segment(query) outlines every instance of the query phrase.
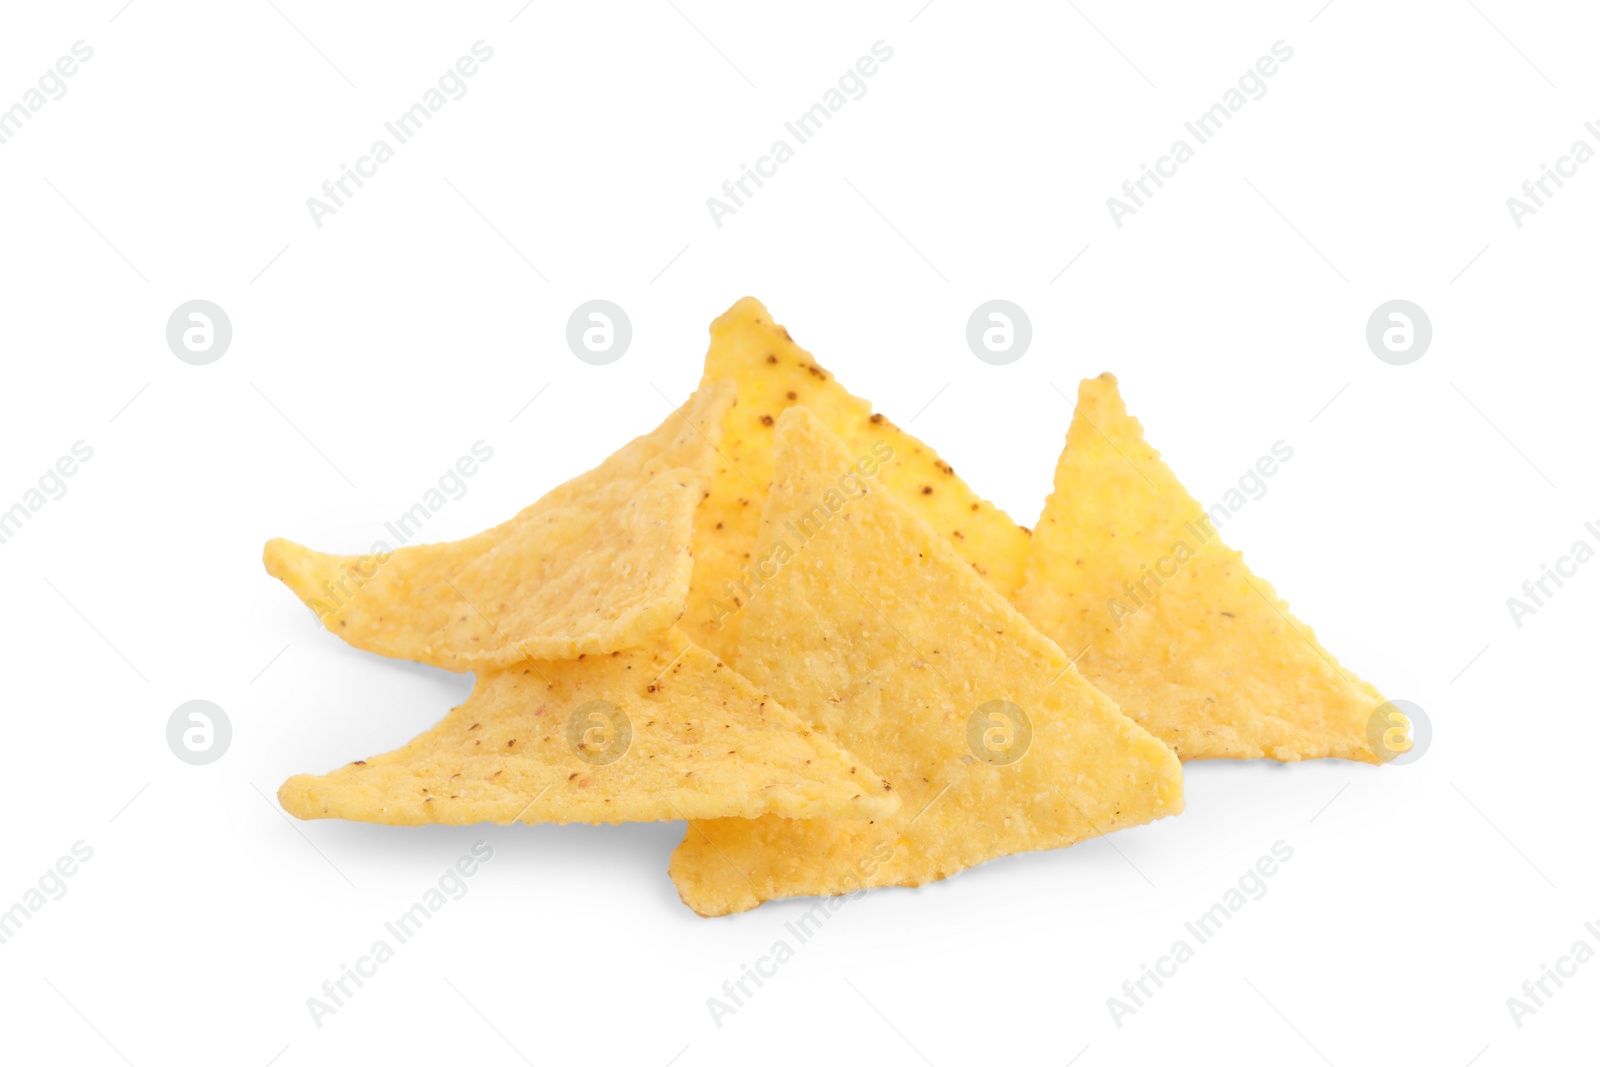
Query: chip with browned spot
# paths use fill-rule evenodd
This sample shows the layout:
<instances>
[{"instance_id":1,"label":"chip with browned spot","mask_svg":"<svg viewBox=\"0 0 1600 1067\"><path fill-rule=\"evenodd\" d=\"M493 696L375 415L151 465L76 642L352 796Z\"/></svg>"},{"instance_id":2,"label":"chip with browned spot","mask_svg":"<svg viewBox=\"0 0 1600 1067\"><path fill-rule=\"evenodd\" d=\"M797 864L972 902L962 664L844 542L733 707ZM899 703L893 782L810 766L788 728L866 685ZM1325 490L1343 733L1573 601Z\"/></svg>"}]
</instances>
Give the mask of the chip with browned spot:
<instances>
[{"instance_id":1,"label":"chip with browned spot","mask_svg":"<svg viewBox=\"0 0 1600 1067\"><path fill-rule=\"evenodd\" d=\"M755 816L880 818L896 811L901 803L888 782L674 628L628 651L561 661L535 660L481 675L470 698L431 729L396 751L349 764L323 776L293 776L278 790L284 810L303 819L337 818L394 825L493 823L604 823Z\"/></svg>"},{"instance_id":2,"label":"chip with browned spot","mask_svg":"<svg viewBox=\"0 0 1600 1067\"><path fill-rule=\"evenodd\" d=\"M506 522L462 541L405 547L392 552L361 556L329 555L280 539L267 542L265 566L313 609L326 626L356 648L460 671L509 665L526 658L562 658L627 648L665 630L683 616L692 566L690 551L694 513L705 497L724 418L736 394L732 382L710 382L652 432L629 443L596 468L560 486Z\"/></svg>"},{"instance_id":3,"label":"chip with browned spot","mask_svg":"<svg viewBox=\"0 0 1600 1067\"><path fill-rule=\"evenodd\" d=\"M873 412L870 403L849 393L778 325L760 302L747 296L713 322L702 382L732 379L738 383L738 401L727 417L710 496L696 518L694 573L684 627L692 638L723 656L731 656L737 644L740 616L760 577L750 556L773 472L773 443L776 419L791 406L805 405L846 442L853 455L876 467L873 475L933 526L977 572L1005 596L1020 586L1029 535L1003 512L979 496L931 448Z\"/></svg>"},{"instance_id":4,"label":"chip with browned spot","mask_svg":"<svg viewBox=\"0 0 1600 1067\"><path fill-rule=\"evenodd\" d=\"M843 481L856 469L853 451L806 408L792 408L777 419L776 467L755 550L769 575L745 614L737 661L742 672L887 777L904 802L898 812L874 819L784 820L774 818L693 820L669 867L684 902L703 916L738 912L777 897L845 894L868 886L921 885L1000 856L1066 845L1181 811L1183 779L1177 758L1079 675L1061 649L1037 631L896 493Z\"/></svg>"}]
</instances>

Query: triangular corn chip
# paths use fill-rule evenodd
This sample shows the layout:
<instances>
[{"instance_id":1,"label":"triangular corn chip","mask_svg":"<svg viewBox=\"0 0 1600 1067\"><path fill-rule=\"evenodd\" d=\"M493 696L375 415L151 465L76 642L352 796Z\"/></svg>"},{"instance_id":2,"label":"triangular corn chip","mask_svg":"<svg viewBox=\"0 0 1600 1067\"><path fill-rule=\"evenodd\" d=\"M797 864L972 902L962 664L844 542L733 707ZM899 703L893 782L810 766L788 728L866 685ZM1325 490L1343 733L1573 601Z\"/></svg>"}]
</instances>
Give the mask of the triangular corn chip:
<instances>
[{"instance_id":1,"label":"triangular corn chip","mask_svg":"<svg viewBox=\"0 0 1600 1067\"><path fill-rule=\"evenodd\" d=\"M705 383L681 412L674 412L654 431L629 443L593 470L563 484L504 523L462 541L404 547L385 555L342 556L319 553L280 538L267 543L265 566L317 613L326 627L357 648L459 671L510 665L528 657L558 659L631 647L673 625L685 611L694 513L704 495L722 423L736 392L731 381Z\"/></svg>"},{"instance_id":2,"label":"triangular corn chip","mask_svg":"<svg viewBox=\"0 0 1600 1067\"><path fill-rule=\"evenodd\" d=\"M1182 759L1269 757L1283 761L1330 756L1379 763L1368 742L1368 722L1385 701L1374 688L1341 668L1267 583L1253 574L1144 438L1140 423L1127 414L1114 377L1108 374L1084 381L1050 496L1031 540L1027 581L1015 600L1024 615L1077 659L1079 670L1148 730L1175 748Z\"/></svg>"},{"instance_id":3,"label":"triangular corn chip","mask_svg":"<svg viewBox=\"0 0 1600 1067\"><path fill-rule=\"evenodd\" d=\"M284 809L299 818L340 818L393 825L568 822L607 823L717 817L878 817L897 810L900 801L884 780L675 629L635 649L562 661L534 661L481 675L470 698L430 730L394 752L342 767L328 775L291 777L278 791Z\"/></svg>"},{"instance_id":4,"label":"triangular corn chip","mask_svg":"<svg viewBox=\"0 0 1600 1067\"><path fill-rule=\"evenodd\" d=\"M797 404L809 407L858 455L889 455L874 474L955 546L958 553L1005 596L1021 585L1028 535L1003 512L976 495L932 449L873 412L870 403L849 393L778 325L760 302L747 296L713 322L702 382L733 378L738 384L738 400L727 420L710 497L696 518L694 575L684 627L692 638L728 658L737 646L740 612L751 597L751 553L773 471L773 438L775 422L786 409Z\"/></svg>"},{"instance_id":5,"label":"triangular corn chip","mask_svg":"<svg viewBox=\"0 0 1600 1067\"><path fill-rule=\"evenodd\" d=\"M851 495L840 482L855 466L850 450L810 411L798 407L781 415L776 444L776 475L760 528L761 557L782 561L745 612L738 659L743 673L888 777L903 802L898 813L874 821L746 819L693 821L669 868L685 902L703 916L742 911L774 897L843 894L866 886L919 885L1003 855L1056 847L1181 811L1182 781L1178 759L1078 675L1063 652L1037 631L906 504L877 485Z\"/></svg>"}]
</instances>

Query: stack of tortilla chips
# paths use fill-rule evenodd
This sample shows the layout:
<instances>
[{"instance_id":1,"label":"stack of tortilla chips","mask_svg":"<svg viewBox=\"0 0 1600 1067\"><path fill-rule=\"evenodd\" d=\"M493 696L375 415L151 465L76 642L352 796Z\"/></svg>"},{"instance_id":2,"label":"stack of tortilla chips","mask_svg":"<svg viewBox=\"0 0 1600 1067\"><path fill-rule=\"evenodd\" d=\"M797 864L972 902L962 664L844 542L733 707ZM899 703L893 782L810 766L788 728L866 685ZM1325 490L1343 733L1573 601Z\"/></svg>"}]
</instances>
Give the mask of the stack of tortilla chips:
<instances>
[{"instance_id":1,"label":"stack of tortilla chips","mask_svg":"<svg viewBox=\"0 0 1600 1067\"><path fill-rule=\"evenodd\" d=\"M401 749L284 783L278 797L290 814L400 825L688 820L669 872L687 905L706 916L744 911L772 898L853 893L872 886L918 886L1003 855L1065 846L1183 810L1181 759L1334 757L1383 763L1367 734L1384 698L1339 665L1215 531L1127 413L1111 376L1085 381L1045 510L1032 534L970 489L938 455L845 390L748 297L715 321L701 387L660 426L498 526L465 540L366 556L329 556L280 539L266 545L265 565L354 647L477 675L469 700Z\"/></svg>"}]
</instances>

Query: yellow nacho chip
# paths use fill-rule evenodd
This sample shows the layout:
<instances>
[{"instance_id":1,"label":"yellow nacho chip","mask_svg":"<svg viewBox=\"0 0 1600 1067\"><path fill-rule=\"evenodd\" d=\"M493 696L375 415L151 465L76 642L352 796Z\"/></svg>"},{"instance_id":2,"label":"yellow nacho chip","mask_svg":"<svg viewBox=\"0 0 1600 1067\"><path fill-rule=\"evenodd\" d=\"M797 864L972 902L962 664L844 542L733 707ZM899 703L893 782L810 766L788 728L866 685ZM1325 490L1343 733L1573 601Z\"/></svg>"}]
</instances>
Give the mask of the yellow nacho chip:
<instances>
[{"instance_id":1,"label":"yellow nacho chip","mask_svg":"<svg viewBox=\"0 0 1600 1067\"><path fill-rule=\"evenodd\" d=\"M557 659L630 647L674 624L684 612L692 565L690 550L694 513L703 498L722 424L736 392L731 381L704 384L681 412L674 412L654 431L629 443L593 470L563 484L504 523L462 541L404 547L386 555L342 556L319 553L280 538L267 543L265 566L318 614L326 627L357 648L461 671L513 664L527 657Z\"/></svg>"},{"instance_id":2,"label":"yellow nacho chip","mask_svg":"<svg viewBox=\"0 0 1600 1067\"><path fill-rule=\"evenodd\" d=\"M1071 654L1083 650L1078 669L1152 733L1174 747L1183 759L1265 757L1282 760L1330 757L1380 762L1369 746L1367 725L1384 701L1375 688L1342 669L1268 584L1250 571L1239 554L1222 541L1214 524L1145 439L1139 422L1128 415L1113 376L1084 380L1051 493L1032 538L1025 584L1015 599L1024 615Z\"/></svg>"},{"instance_id":3,"label":"yellow nacho chip","mask_svg":"<svg viewBox=\"0 0 1600 1067\"><path fill-rule=\"evenodd\" d=\"M751 596L750 557L773 470L773 438L778 417L794 404L809 407L858 455L870 455L887 445L891 456L876 476L955 546L958 553L1005 596L1021 585L1028 535L1003 512L976 495L932 449L872 411L871 404L850 394L776 323L761 302L747 296L713 322L703 381L737 380L738 402L727 418L711 495L696 518L694 575L684 627L694 639L727 658L737 646L740 613Z\"/></svg>"},{"instance_id":4,"label":"yellow nacho chip","mask_svg":"<svg viewBox=\"0 0 1600 1067\"><path fill-rule=\"evenodd\" d=\"M855 468L851 450L806 408L793 408L778 419L776 473L759 532L761 558L780 561L745 613L738 659L742 672L887 776L904 803L896 814L874 820L694 819L669 868L685 902L701 915L727 915L782 896L843 894L865 886L920 885L1005 854L1058 847L1182 810L1182 776L1176 757L1079 676L1061 650L1036 630L905 502L876 486L850 493L842 481Z\"/></svg>"},{"instance_id":5,"label":"yellow nacho chip","mask_svg":"<svg viewBox=\"0 0 1600 1067\"><path fill-rule=\"evenodd\" d=\"M302 819L337 818L394 825L569 822L606 823L720 817L878 817L897 811L900 801L887 782L675 629L629 650L565 661L534 661L481 675L469 700L403 748L317 776L293 776L278 791L284 810Z\"/></svg>"}]
</instances>

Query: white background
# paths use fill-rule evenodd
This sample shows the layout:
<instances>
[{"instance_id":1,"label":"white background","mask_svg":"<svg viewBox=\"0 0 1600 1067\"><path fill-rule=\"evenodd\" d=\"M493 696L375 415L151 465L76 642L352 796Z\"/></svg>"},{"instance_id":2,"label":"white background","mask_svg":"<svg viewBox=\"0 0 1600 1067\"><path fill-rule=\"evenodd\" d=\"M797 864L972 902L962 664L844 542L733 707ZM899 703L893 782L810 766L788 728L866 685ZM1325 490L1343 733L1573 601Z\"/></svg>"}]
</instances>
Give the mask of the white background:
<instances>
[{"instance_id":1,"label":"white background","mask_svg":"<svg viewBox=\"0 0 1600 1067\"><path fill-rule=\"evenodd\" d=\"M1516 627L1505 602L1600 519L1592 473L1598 161L1517 229L1504 202L1600 118L1595 14L1583 5L1337 0L1330 4L811 4L775 11L705 0L404 5L100 0L94 4L6 6L0 31L0 106L10 106L78 39L95 55L0 151L0 292L5 368L0 507L10 507L79 439L95 454L0 552L7 816L0 856L0 909L14 904L80 839L94 855L0 952L0 1057L85 1063L604 1062L1149 1063L1166 1054L1194 1062L1511 1064L1589 1059L1600 963L1590 963L1517 1028L1505 1003L1600 920L1592 828L1596 564ZM273 797L282 779L396 747L466 696L471 679L354 652L330 636L258 563L268 536L359 552L480 439L495 455L425 530L428 540L461 537L502 519L659 421L697 381L709 320L750 292L849 387L938 448L972 485L1030 526L1048 489L1078 378L1112 369L1152 438L1197 498L1212 502L1279 439L1295 454L1226 533L1347 665L1432 718L1434 744L1413 766L1188 764L1185 815L1063 851L1005 859L922 890L880 890L850 904L719 1029L706 1001L769 950L804 903L704 921L681 905L664 871L682 825L402 829L285 819ZM480 838L495 850L469 887L319 1028L306 1004ZM719 229L704 204L881 39L895 54L826 128ZM1281 39L1295 52L1254 99L1120 230L1105 203ZM1295 854L1229 925L1120 1028L1106 1003L1280 839ZM320 230L305 204L481 38L495 56ZM575 360L562 336L571 309L601 296L632 316L633 347L606 368ZM967 315L995 296L1029 311L1033 348L1010 367L981 364L963 340ZM1400 297L1431 315L1433 347L1410 367L1380 363L1363 340L1371 310ZM195 697L226 708L235 736L220 762L191 768L166 748L167 716ZM186 366L165 345L168 314L195 297L227 309L235 339L214 365Z\"/></svg>"}]
</instances>

